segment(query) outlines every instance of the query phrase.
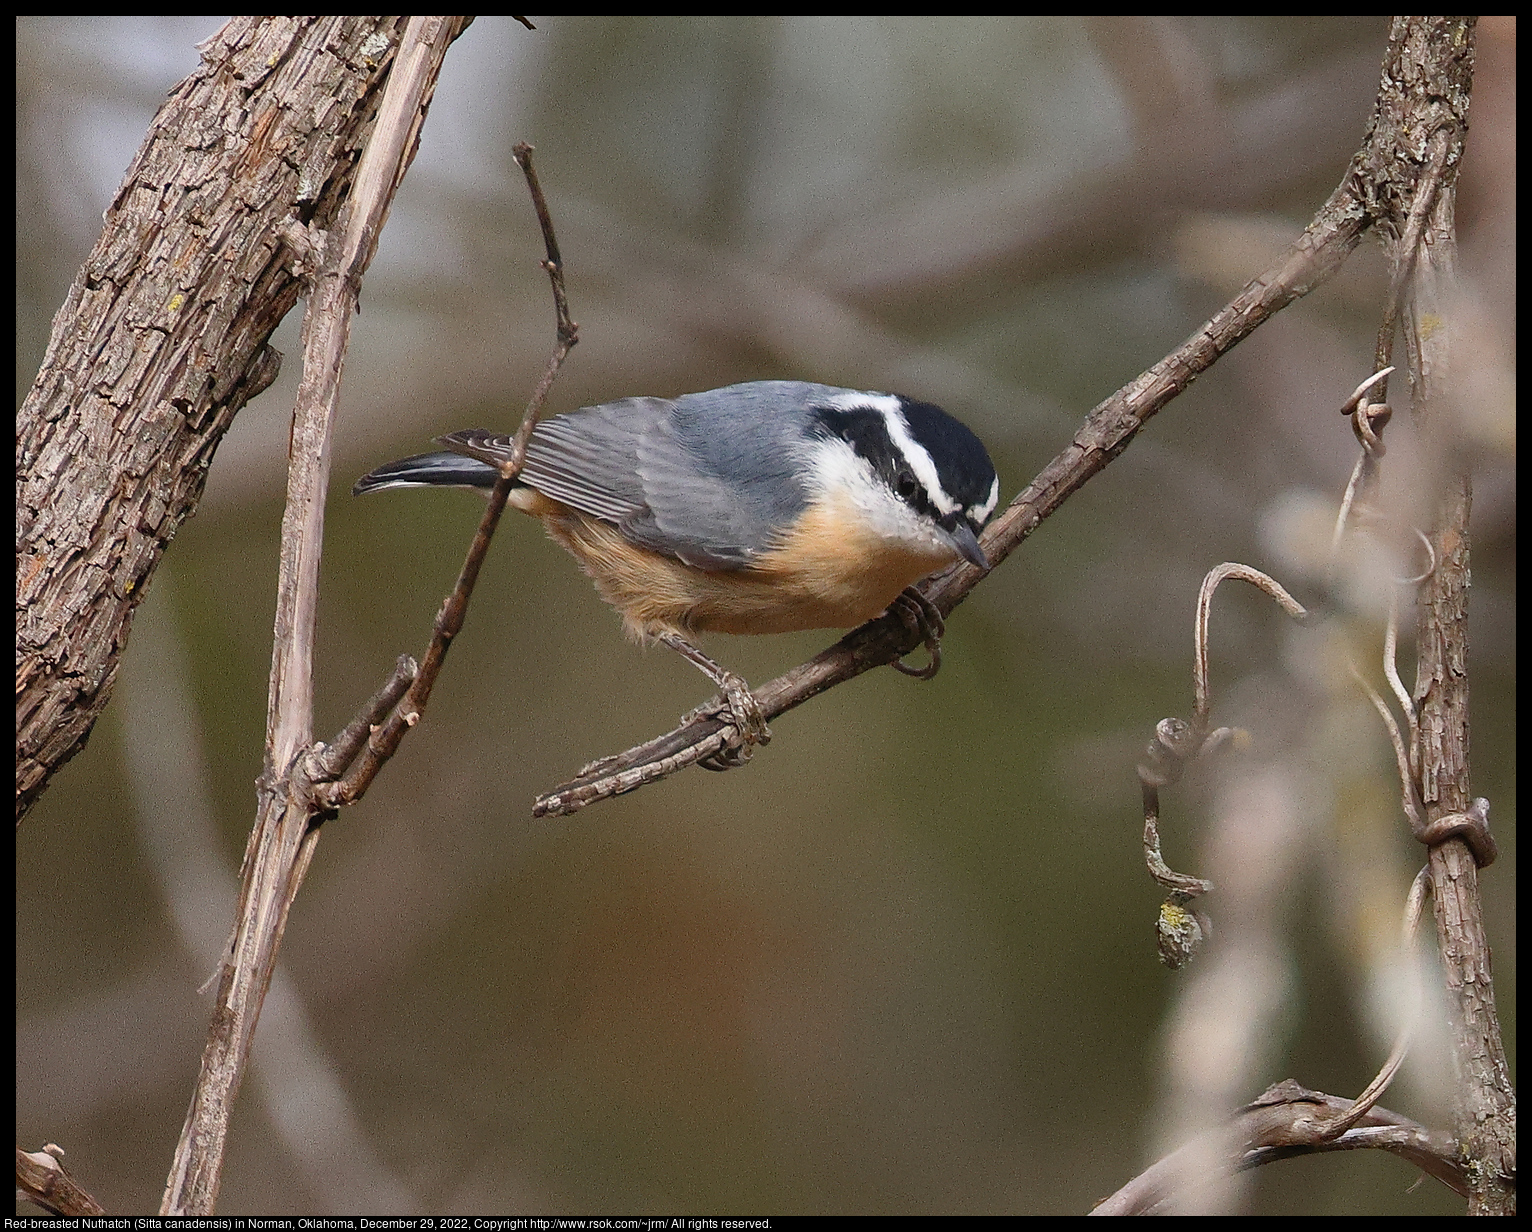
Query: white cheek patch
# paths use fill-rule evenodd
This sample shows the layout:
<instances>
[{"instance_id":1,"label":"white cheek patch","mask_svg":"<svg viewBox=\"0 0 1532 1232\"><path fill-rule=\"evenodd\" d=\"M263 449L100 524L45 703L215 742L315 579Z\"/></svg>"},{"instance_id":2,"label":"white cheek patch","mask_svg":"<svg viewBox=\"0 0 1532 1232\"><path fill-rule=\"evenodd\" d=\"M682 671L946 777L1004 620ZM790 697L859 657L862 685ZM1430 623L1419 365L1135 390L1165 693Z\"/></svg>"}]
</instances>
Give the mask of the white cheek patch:
<instances>
[{"instance_id":1,"label":"white cheek patch","mask_svg":"<svg viewBox=\"0 0 1532 1232\"><path fill-rule=\"evenodd\" d=\"M869 463L857 454L849 443L837 437L816 443L812 450L810 470L816 488L810 503L832 500L849 502L856 509L868 528L882 537L920 547L941 546L944 542L927 523L883 484Z\"/></svg>"},{"instance_id":2,"label":"white cheek patch","mask_svg":"<svg viewBox=\"0 0 1532 1232\"><path fill-rule=\"evenodd\" d=\"M932 505L943 515L955 513L962 507L946 491L940 480L936 466L928 451L912 437L898 397L893 395L867 392L841 394L831 400L832 407L843 410L869 409L877 411L883 418L890 439L903 456L925 491Z\"/></svg>"}]
</instances>

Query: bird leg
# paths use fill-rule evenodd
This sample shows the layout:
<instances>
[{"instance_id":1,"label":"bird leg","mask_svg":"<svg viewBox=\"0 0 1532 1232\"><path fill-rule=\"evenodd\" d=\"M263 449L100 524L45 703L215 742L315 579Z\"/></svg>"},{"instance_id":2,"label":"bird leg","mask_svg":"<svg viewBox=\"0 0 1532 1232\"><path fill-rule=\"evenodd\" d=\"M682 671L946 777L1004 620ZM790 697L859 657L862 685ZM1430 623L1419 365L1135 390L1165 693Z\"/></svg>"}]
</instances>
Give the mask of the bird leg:
<instances>
[{"instance_id":1,"label":"bird leg","mask_svg":"<svg viewBox=\"0 0 1532 1232\"><path fill-rule=\"evenodd\" d=\"M932 679L941 667L941 640L945 631L944 620L940 611L915 587L906 587L889 606L889 611L897 617L912 636L922 640L931 657L931 661L926 667L916 668L906 665L901 657L893 659L890 665L902 673L924 680Z\"/></svg>"},{"instance_id":2,"label":"bird leg","mask_svg":"<svg viewBox=\"0 0 1532 1232\"><path fill-rule=\"evenodd\" d=\"M731 723L742 743L729 746L698 762L703 768L718 771L732 769L749 761L755 745L769 743L771 734L758 701L743 678L727 670L677 633L661 632L658 639L678 652L700 669L719 687L725 700L724 706L704 707L693 713L709 713Z\"/></svg>"}]
</instances>

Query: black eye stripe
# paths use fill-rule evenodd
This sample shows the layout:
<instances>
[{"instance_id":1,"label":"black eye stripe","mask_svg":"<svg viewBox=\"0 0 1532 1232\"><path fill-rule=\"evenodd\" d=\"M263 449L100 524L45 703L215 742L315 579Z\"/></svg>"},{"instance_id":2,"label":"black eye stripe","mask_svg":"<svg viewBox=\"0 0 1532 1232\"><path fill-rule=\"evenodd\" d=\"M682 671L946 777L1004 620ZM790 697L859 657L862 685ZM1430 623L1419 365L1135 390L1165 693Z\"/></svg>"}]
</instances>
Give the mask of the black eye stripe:
<instances>
[{"instance_id":1,"label":"black eye stripe","mask_svg":"<svg viewBox=\"0 0 1532 1232\"><path fill-rule=\"evenodd\" d=\"M965 510L981 505L988 499L995 476L994 468L985 446L966 425L936 405L901 397L900 406L912 439L936 460L943 487L953 500Z\"/></svg>"},{"instance_id":2,"label":"black eye stripe","mask_svg":"<svg viewBox=\"0 0 1532 1232\"><path fill-rule=\"evenodd\" d=\"M837 438L848 443L859 457L866 461L895 494L917 512L936 518L956 503L964 514L988 500L995 473L983 444L964 425L934 405L900 398L898 412L909 432L909 444L921 452L920 459L910 458L892 435L884 408L843 404L810 408L814 421L811 432L822 439ZM934 466L939 491L929 491L921 469ZM886 399L890 395L869 395Z\"/></svg>"},{"instance_id":3,"label":"black eye stripe","mask_svg":"<svg viewBox=\"0 0 1532 1232\"><path fill-rule=\"evenodd\" d=\"M870 408L818 408L815 412L818 436L844 439L901 498L922 511L929 510L929 498L910 468L902 452L889 436L885 419L881 412Z\"/></svg>"}]
</instances>

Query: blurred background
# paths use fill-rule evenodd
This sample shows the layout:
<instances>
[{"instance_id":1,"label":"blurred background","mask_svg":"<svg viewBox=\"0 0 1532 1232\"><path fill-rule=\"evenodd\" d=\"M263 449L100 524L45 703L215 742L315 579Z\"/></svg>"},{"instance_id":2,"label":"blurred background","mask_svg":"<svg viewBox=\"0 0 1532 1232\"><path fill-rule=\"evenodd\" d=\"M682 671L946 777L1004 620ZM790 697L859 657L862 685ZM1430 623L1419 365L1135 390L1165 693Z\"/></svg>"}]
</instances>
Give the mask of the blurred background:
<instances>
[{"instance_id":1,"label":"blurred background","mask_svg":"<svg viewBox=\"0 0 1532 1232\"><path fill-rule=\"evenodd\" d=\"M506 518L426 719L362 803L328 825L291 923L234 1123L219 1213L1082 1213L1183 1137L1283 1078L1355 1095L1387 1054L1403 980L1393 954L1401 904L1423 852L1408 840L1386 736L1343 667L1349 654L1378 682L1383 576L1419 563L1358 563L1340 595L1320 587L1324 545L1357 448L1336 408L1369 371L1386 270L1370 236L1337 278L1269 323L1209 372L983 584L951 619L941 676L925 684L880 669L776 720L772 746L728 776L691 771L568 818L532 821L530 803L589 761L665 731L709 689L675 654L634 649L576 567L529 519ZM403 652L420 653L482 506L454 491L348 496L353 478L456 427L514 428L553 343L551 296L513 143L534 142L582 334L548 409L774 377L903 392L944 404L988 442L1008 500L1063 446L1087 411L1183 340L1291 241L1339 181L1369 115L1387 35L1384 17L1246 18L539 18L481 17L450 51L422 142L367 280L345 372L320 610L317 731L339 728ZM115 696L86 750L59 774L17 839L18 1143L64 1145L77 1178L115 1214L156 1209L198 1065L212 997L197 994L224 946L260 766L288 418L300 370L297 312L273 340L288 358L279 382L241 413L137 617ZM1505 1041L1515 1061L1514 21L1485 18L1457 213L1476 385L1452 432L1475 466L1471 661L1474 791L1490 797L1503 859L1483 879ZM220 17L18 18L18 405L37 368L55 312L157 107ZM1159 717L1190 712L1191 617L1201 575L1225 559L1256 565L1337 615L1307 631L1239 583L1220 592L1213 618L1214 720L1248 728L1254 747L1199 770L1163 800L1170 863L1214 878L1214 944L1183 973L1156 964L1134 763ZM1391 1156L1360 1151L1262 1168L1215 1201L1251 1213L1459 1213L1461 1200ZM758 683L813 655L834 633L708 641L723 662ZM1429 1033L1385 1105L1445 1127L1444 1044ZM1389 426L1388 489L1402 520L1425 472L1406 414Z\"/></svg>"}]
</instances>

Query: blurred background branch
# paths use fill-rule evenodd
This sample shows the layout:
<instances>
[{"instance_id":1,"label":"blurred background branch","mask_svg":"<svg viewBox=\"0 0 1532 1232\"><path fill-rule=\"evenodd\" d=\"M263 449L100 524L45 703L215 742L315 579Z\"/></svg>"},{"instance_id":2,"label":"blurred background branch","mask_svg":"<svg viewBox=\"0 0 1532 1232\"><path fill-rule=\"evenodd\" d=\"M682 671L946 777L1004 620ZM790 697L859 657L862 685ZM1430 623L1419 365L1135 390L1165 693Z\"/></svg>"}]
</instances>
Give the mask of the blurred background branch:
<instances>
[{"instance_id":1,"label":"blurred background branch","mask_svg":"<svg viewBox=\"0 0 1532 1232\"><path fill-rule=\"evenodd\" d=\"M1186 631L1198 578L1220 559L1318 583L1354 447L1334 402L1370 368L1387 267L1365 244L1341 276L1241 346L962 607L949 626L942 676L925 686L877 671L787 718L772 756L733 776L683 776L571 822L526 822L523 803L570 765L572 739L623 748L700 701L694 673L661 657L612 652L612 616L533 526L504 527L450 670L389 781L326 839L283 964L305 1007L304 1070L335 1081L291 1084L290 1051L254 1055L274 1098L234 1130L222 1210L350 1210L383 1169L424 1208L510 1211L623 1205L867 1212L1080 1212L1151 1156L1137 1117L1175 1127L1139 1093L1169 992L1141 923L1157 897L1136 859L1133 766L1148 727L1185 685ZM534 18L537 34L485 17L455 49L426 144L396 204L354 333L336 462L342 477L469 421L510 430L547 356L546 284L510 147L537 143L584 337L549 408L775 376L897 390L943 403L980 432L1012 491L1060 448L1087 409L1166 352L1283 248L1342 174L1377 88L1385 19L1250 17L1087 22L1066 18ZM291 370L237 419L146 608L185 646L175 691L128 654L121 701L34 811L18 855L18 1056L18 1133L64 1143L79 1179L110 1209L151 1208L207 1013L194 994L227 939L152 835L134 730L174 698L208 769L153 807L207 819L177 856L236 867L256 777ZM1231 805L1197 866L1229 893L1262 860L1300 878L1289 893L1255 898L1228 941L1244 961L1198 1004L1267 1013L1253 1074L1296 1073L1323 1090L1361 1090L1392 1034L1394 919L1418 852L1399 833L1391 753L1366 705L1253 597L1222 608L1215 666L1226 720L1258 734L1261 760L1235 785L1193 774L1180 790L1189 814ZM1478 394L1453 412L1474 472L1475 791L1493 798L1504 857L1482 884L1514 1067L1514 19L1484 20L1457 216ZM18 25L18 368L25 380L146 124L215 18L24 18ZM320 731L341 725L435 609L477 509L444 493L437 500L329 510L318 655L334 668L316 701ZM1248 1210L1448 1214L1462 1202L1376 1151L1258 1170ZM1451 1079L1412 1059L1388 1101L1421 1124L1444 1124ZM730 666L762 680L824 645L795 635L730 645ZM1166 1034L1208 1066L1225 1035L1178 1036L1179 1010ZM1389 445L1405 493L1414 450L1405 431ZM1039 913L1036 868L1062 869ZM1159 157L1185 158L1181 177L1154 175ZM428 1141L458 1143L447 1159L420 1157ZM1290 1015L1295 996L1334 1012Z\"/></svg>"}]
</instances>

